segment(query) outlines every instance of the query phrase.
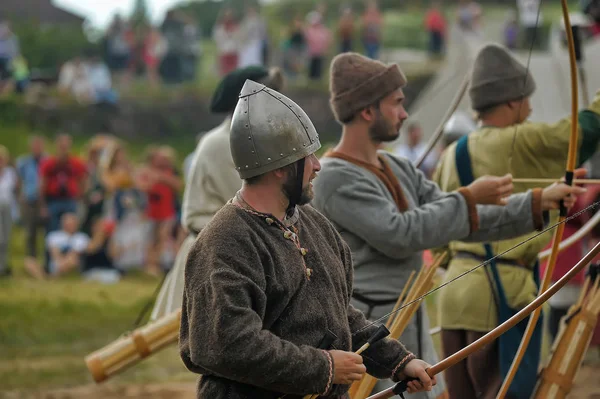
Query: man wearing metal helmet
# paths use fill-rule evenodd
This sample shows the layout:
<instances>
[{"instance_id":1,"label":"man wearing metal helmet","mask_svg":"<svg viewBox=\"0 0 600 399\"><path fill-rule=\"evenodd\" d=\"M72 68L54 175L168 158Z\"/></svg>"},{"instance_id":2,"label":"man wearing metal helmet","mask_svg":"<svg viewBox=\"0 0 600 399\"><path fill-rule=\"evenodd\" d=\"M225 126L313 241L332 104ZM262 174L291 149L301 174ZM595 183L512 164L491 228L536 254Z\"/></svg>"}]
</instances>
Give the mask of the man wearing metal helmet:
<instances>
[{"instance_id":1,"label":"man wearing metal helmet","mask_svg":"<svg viewBox=\"0 0 600 399\"><path fill-rule=\"evenodd\" d=\"M175 260L174 266L167 276L158 295L151 317L156 319L180 308L183 288L184 268L188 253L198 234L214 215L241 187L242 181L235 169L229 146L231 119L238 100L239 94L246 80L252 79L276 90L281 90L284 83L283 75L278 68L267 68L260 66L252 66L243 68L239 68L225 76L220 82L211 98L210 111L216 114L224 114L224 119L222 123L202 136L193 153L182 204L182 224L190 233L181 246Z\"/></svg>"},{"instance_id":2,"label":"man wearing metal helmet","mask_svg":"<svg viewBox=\"0 0 600 399\"><path fill-rule=\"evenodd\" d=\"M342 138L335 148L322 159L322 169L314 184L315 197L312 204L332 221L351 248L355 270L353 304L377 320L391 311L411 273L422 268L422 250L443 245L455 239L477 241L517 236L544 227L543 209L548 209L570 192L577 193L579 189L564 185L531 191L508 197L512 190L511 176L482 178L454 192L444 192L406 159L378 150L380 144L396 140L403 122L408 116L403 107L405 78L397 65L387 65L355 53L345 53L335 57L331 66L330 88L332 109L338 121L343 125ZM400 340L427 362L436 362L437 356L430 334L427 314L421 308ZM433 391L410 396L416 398L436 397L444 394L444 383L442 377ZM506 205L502 206L483 206L479 204ZM380 386L390 383L382 380Z\"/></svg>"},{"instance_id":3,"label":"man wearing metal helmet","mask_svg":"<svg viewBox=\"0 0 600 399\"><path fill-rule=\"evenodd\" d=\"M299 106L278 92L248 79L242 90L232 118L230 141L232 157L244 185L234 198L221 208L200 233L187 258L180 330L180 354L188 370L201 374L196 397L213 399L244 398L298 398L305 395L317 394L324 398L346 398L350 384L362 378L365 372L377 377L397 380L412 376L419 379L409 382L409 392L431 390L436 381L425 373L426 363L417 359L398 341L386 338L373 344L361 356L354 353L377 330L377 326L369 324L363 314L350 305L353 269L350 250L328 220L308 204L312 197L312 181L321 167L314 153L322 146L312 122Z\"/></svg>"}]
</instances>

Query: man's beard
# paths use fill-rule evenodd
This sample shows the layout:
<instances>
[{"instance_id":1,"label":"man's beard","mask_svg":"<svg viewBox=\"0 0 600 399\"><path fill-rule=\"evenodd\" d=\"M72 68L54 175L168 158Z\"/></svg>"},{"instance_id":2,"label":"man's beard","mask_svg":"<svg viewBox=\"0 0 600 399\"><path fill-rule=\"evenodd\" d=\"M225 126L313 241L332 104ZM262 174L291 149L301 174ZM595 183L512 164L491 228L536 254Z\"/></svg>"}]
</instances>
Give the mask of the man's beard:
<instances>
[{"instance_id":1,"label":"man's beard","mask_svg":"<svg viewBox=\"0 0 600 399\"><path fill-rule=\"evenodd\" d=\"M376 112L376 118L373 123L369 128L369 135L372 141L377 142L390 142L398 139L400 126L395 129L393 125L386 120L378 109L374 112Z\"/></svg>"},{"instance_id":2,"label":"man's beard","mask_svg":"<svg viewBox=\"0 0 600 399\"><path fill-rule=\"evenodd\" d=\"M297 186L297 174L295 169L290 170L284 183L283 182L282 190L288 199L290 199L295 191ZM303 188L297 204L299 206L307 204L313 199L314 195L312 188L310 184Z\"/></svg>"}]
</instances>

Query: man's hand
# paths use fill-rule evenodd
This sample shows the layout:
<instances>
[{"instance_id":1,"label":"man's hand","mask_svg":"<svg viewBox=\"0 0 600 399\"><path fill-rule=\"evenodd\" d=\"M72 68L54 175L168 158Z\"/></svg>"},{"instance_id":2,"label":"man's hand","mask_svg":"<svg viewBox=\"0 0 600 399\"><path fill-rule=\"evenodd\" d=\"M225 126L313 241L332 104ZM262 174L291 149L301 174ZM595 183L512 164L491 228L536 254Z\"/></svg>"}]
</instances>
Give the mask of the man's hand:
<instances>
[{"instance_id":1,"label":"man's hand","mask_svg":"<svg viewBox=\"0 0 600 399\"><path fill-rule=\"evenodd\" d=\"M563 200L564 205L568 210L575 204L577 195L582 195L587 191L585 188L576 186L569 186L563 183L555 183L545 188L542 192L542 210L548 210L559 209L560 201Z\"/></svg>"},{"instance_id":2,"label":"man's hand","mask_svg":"<svg viewBox=\"0 0 600 399\"><path fill-rule=\"evenodd\" d=\"M581 195L588 191L584 188L575 186L568 186L563 183L555 183L545 188L542 193L542 210L546 210L559 209L561 200L563 200L564 205L568 210L575 204L577 195ZM574 179L577 179L585 177L587 170L583 168L574 169ZM563 177L562 181L564 181Z\"/></svg>"},{"instance_id":3,"label":"man's hand","mask_svg":"<svg viewBox=\"0 0 600 399\"><path fill-rule=\"evenodd\" d=\"M506 205L509 197L512 193L513 189L512 178L512 174L508 174L502 177L490 176L483 176L475 180L467 187L473 196L477 204L488 205Z\"/></svg>"},{"instance_id":4,"label":"man's hand","mask_svg":"<svg viewBox=\"0 0 600 399\"><path fill-rule=\"evenodd\" d=\"M425 370L431 366L422 360L418 359L414 359L407 363L407 364L403 370L399 373L398 377L401 381L407 378L417 378L418 380L408 382L407 387L407 392L412 393L424 391L431 391L437 383L435 376L432 379Z\"/></svg>"},{"instance_id":5,"label":"man's hand","mask_svg":"<svg viewBox=\"0 0 600 399\"><path fill-rule=\"evenodd\" d=\"M329 352L333 359L333 384L338 384L347 385L351 384L355 381L359 381L363 377L366 372L366 367L364 366L362 357L352 352L348 352L336 350L331 350Z\"/></svg>"}]
</instances>

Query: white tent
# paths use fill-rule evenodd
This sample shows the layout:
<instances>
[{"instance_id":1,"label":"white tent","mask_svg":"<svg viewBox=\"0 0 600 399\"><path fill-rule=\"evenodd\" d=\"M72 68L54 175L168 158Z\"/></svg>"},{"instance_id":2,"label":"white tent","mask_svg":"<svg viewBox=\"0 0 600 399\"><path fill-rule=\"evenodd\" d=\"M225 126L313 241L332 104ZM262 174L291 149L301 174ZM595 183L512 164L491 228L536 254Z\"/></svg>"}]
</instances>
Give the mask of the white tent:
<instances>
[{"instance_id":1,"label":"white tent","mask_svg":"<svg viewBox=\"0 0 600 399\"><path fill-rule=\"evenodd\" d=\"M408 122L418 122L422 127L425 140L429 139L442 119L466 75L470 74L473 61L479 49L485 44L491 42L479 36L466 34L454 26L450 31L448 47L448 58L439 72L431 81L408 110L409 114ZM551 36L550 51L542 53L534 51L529 58L529 51L517 51L513 55L525 65L529 62L529 68L536 82L537 89L531 99L532 113L529 120L550 123L570 114L571 110L571 93L568 49L560 42L560 24L556 25ZM584 65L587 81L587 90L591 102L600 85L600 40L591 40L583 43ZM471 112L468 96L466 93L457 110ZM580 110L584 105L582 97L584 90L579 90L580 98L579 102Z\"/></svg>"}]
</instances>

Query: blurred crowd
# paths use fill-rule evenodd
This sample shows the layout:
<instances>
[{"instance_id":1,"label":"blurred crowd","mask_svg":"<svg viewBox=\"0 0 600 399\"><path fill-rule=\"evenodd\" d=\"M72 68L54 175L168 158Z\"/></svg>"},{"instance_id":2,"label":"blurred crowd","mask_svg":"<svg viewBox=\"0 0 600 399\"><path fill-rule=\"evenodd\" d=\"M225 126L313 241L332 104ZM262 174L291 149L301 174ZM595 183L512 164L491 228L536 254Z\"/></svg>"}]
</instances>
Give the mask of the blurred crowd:
<instances>
[{"instance_id":1,"label":"blurred crowd","mask_svg":"<svg viewBox=\"0 0 600 399\"><path fill-rule=\"evenodd\" d=\"M27 62L22 54L18 37L13 33L10 21L4 20L0 20L0 94L15 92L22 93L26 90L29 82L29 70Z\"/></svg>"},{"instance_id":2,"label":"blurred crowd","mask_svg":"<svg viewBox=\"0 0 600 399\"><path fill-rule=\"evenodd\" d=\"M123 274L131 270L140 269L152 275L161 275L170 269L184 233L179 223L180 205L178 199L185 183L177 167L175 151L169 146L148 147L143 161L138 165L132 162L123 143L109 135L97 135L88 142L85 159L78 156L72 151L72 138L66 134L60 134L55 138L53 154L48 154L44 137L36 136L31 138L29 152L13 159L5 147L0 146L0 275L9 276L11 272L9 245L13 223L24 226L26 252L25 267L28 273L38 279L57 278L74 270L86 278L107 282L118 281Z\"/></svg>"}]
</instances>

